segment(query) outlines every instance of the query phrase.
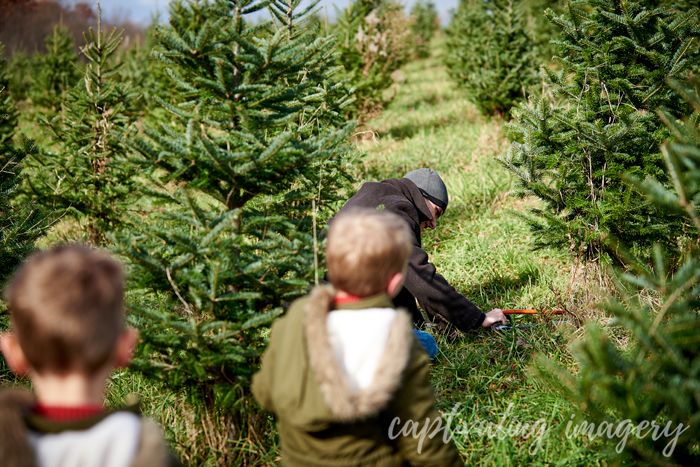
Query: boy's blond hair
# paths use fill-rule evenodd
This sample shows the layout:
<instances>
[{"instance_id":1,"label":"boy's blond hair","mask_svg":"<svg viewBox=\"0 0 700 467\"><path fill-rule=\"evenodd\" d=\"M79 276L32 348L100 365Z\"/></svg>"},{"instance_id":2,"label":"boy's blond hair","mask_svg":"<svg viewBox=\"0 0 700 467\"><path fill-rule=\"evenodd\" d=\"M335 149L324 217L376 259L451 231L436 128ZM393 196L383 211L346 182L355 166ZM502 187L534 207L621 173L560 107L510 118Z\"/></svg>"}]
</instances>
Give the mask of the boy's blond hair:
<instances>
[{"instance_id":1,"label":"boy's blond hair","mask_svg":"<svg viewBox=\"0 0 700 467\"><path fill-rule=\"evenodd\" d=\"M389 280L393 274L405 271L412 247L412 237L407 223L397 215L389 212L364 209L355 209L339 215L331 225L326 248L328 275L333 286L337 289L355 296L366 297L378 294L384 291Z\"/></svg>"},{"instance_id":2,"label":"boy's blond hair","mask_svg":"<svg viewBox=\"0 0 700 467\"><path fill-rule=\"evenodd\" d=\"M32 369L39 373L46 372L62 374L74 371L90 374L101 368L108 360L124 327L123 284L123 270L121 265L107 254L82 246L61 246L33 256L18 270L5 290L5 298L9 302L13 331Z\"/></svg>"}]
</instances>

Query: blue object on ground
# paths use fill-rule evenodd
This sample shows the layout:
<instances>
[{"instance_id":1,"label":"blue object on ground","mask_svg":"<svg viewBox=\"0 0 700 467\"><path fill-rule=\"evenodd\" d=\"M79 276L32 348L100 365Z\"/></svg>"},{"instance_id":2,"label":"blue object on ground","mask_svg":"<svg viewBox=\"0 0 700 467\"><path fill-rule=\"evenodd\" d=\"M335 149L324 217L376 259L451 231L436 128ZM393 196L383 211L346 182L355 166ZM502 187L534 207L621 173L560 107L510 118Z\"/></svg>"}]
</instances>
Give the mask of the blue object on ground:
<instances>
[{"instance_id":1,"label":"blue object on ground","mask_svg":"<svg viewBox=\"0 0 700 467\"><path fill-rule=\"evenodd\" d=\"M426 332L414 329L414 333L427 352L431 360L435 358L438 352L438 347L436 342L432 335Z\"/></svg>"}]
</instances>

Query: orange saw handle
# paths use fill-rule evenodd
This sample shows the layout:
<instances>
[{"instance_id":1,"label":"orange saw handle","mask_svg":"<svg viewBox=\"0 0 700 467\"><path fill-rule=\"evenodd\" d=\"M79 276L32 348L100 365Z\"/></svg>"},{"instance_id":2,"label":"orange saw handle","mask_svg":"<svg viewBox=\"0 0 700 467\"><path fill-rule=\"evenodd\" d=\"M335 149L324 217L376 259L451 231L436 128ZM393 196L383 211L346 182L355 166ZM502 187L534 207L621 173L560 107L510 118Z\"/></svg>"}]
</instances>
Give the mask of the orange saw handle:
<instances>
[{"instance_id":1,"label":"orange saw handle","mask_svg":"<svg viewBox=\"0 0 700 467\"><path fill-rule=\"evenodd\" d=\"M541 311L529 309L510 309L508 310L502 310L504 314L550 314L561 315L566 313L562 310L541 310Z\"/></svg>"}]
</instances>

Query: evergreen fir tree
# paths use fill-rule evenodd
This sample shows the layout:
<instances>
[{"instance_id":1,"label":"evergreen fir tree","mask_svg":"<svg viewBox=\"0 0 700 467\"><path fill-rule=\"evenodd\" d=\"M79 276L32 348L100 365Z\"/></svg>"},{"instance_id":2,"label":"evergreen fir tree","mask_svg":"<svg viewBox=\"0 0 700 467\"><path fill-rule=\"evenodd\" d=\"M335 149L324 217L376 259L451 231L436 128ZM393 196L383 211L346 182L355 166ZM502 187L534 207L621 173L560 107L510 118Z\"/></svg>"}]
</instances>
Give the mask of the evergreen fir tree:
<instances>
[{"instance_id":1,"label":"evergreen fir tree","mask_svg":"<svg viewBox=\"0 0 700 467\"><path fill-rule=\"evenodd\" d=\"M25 158L38 152L34 142L21 135L18 148L5 143L0 146L0 201L0 284L4 283L14 270L34 247L34 241L42 235L48 224L48 216L42 213L32 202L19 205L16 201L20 192L19 188L23 177L22 172Z\"/></svg>"},{"instance_id":2,"label":"evergreen fir tree","mask_svg":"<svg viewBox=\"0 0 700 467\"><path fill-rule=\"evenodd\" d=\"M33 249L35 242L49 226L49 217L40 212L32 202L27 203L17 199L22 178L22 172L25 158L29 155L37 152L34 142L21 135L18 148L10 145L8 141L0 141L0 288L5 282L15 269ZM8 115L13 110L5 107L12 104L11 99L6 99L7 90L0 84L0 116ZM0 354L0 385L6 381L13 381L17 379L5 364L4 358ZM9 316L6 306L0 302L0 332L8 331L10 324ZM14 125L4 125L0 121L0 130L14 132Z\"/></svg>"},{"instance_id":3,"label":"evergreen fir tree","mask_svg":"<svg viewBox=\"0 0 700 467\"><path fill-rule=\"evenodd\" d=\"M44 218L32 203L25 203L21 205L14 203L18 195L25 158L39 152L33 142L22 135L19 142L19 147L12 147L7 140L0 141L0 285L6 280L15 268L33 248L34 242L42 233L46 226ZM12 100L5 97L8 93L0 81L0 116L13 115ZM16 115L14 121L0 124L0 130L13 134L16 122ZM6 75L2 74L4 68L0 65L0 80L4 80Z\"/></svg>"},{"instance_id":4,"label":"evergreen fir tree","mask_svg":"<svg viewBox=\"0 0 700 467\"><path fill-rule=\"evenodd\" d=\"M692 236L689 253L683 265L671 274L661 246L654 247L653 268L630 256L626 257L628 266L635 274L619 274L620 278L626 285L621 291L624 301L613 300L604 308L616 318L610 326L621 328L632 337L626 349L619 348L605 330L590 324L583 339L574 345L573 352L578 364L578 374L574 376L545 360L545 373L558 375L555 382L582 410L587 421L597 423L612 422L616 428L622 420L629 420L634 427L645 420L647 424L639 437L636 433L628 437L623 457L630 458L640 465L677 466L697 465L700 460L697 441L700 436L700 381L697 370L700 366L700 320L697 309L700 304L700 264L697 245L700 229L699 211L700 203L700 99L698 82L692 90L675 81L672 86L692 104L694 113L681 122L667 112L661 112L660 116L672 131L673 141L661 147L668 177L672 182L671 187L655 179L633 180L636 186L657 206L682 218ZM639 295L628 297L629 291L643 289L660 298L657 306L640 303ZM651 436L648 423L653 421L664 428L669 423L672 436ZM668 448L677 430L681 431L674 449Z\"/></svg>"},{"instance_id":5,"label":"evergreen fir tree","mask_svg":"<svg viewBox=\"0 0 700 467\"><path fill-rule=\"evenodd\" d=\"M353 0L344 11L336 11L337 21L330 30L338 39L339 54L337 63L342 66L342 77L354 86L355 107L362 120L383 106L383 92L393 84L392 74L409 60L414 47L412 33L413 18L405 15L403 5L394 0Z\"/></svg>"},{"instance_id":6,"label":"evergreen fir tree","mask_svg":"<svg viewBox=\"0 0 700 467\"><path fill-rule=\"evenodd\" d=\"M528 34L532 38L538 54L538 63L549 64L556 53L557 49L555 45L551 43L551 39L556 39L560 31L558 27L546 17L545 12L548 8L552 10L558 15L563 13L566 8L566 0L524 0L524 14L526 18Z\"/></svg>"},{"instance_id":7,"label":"evergreen fir tree","mask_svg":"<svg viewBox=\"0 0 700 467\"><path fill-rule=\"evenodd\" d=\"M139 94L128 84L121 83L116 75L120 66L110 64L123 38L114 28L108 35L102 29L100 8L96 33L91 27L85 37L86 45L80 49L88 61L83 78L76 87L67 89L62 112L50 120L43 116L39 122L51 137L57 148L56 152L35 152L30 161L34 176L27 180L28 189L41 205L52 211L85 222L88 242L94 245L103 245L106 239L104 233L117 228L124 220L124 211L133 198L131 194L134 186L135 166L127 161L124 140L134 130L131 126L136 117L134 110Z\"/></svg>"},{"instance_id":8,"label":"evergreen fir tree","mask_svg":"<svg viewBox=\"0 0 700 467\"><path fill-rule=\"evenodd\" d=\"M447 46L448 52L446 63L452 78L465 88L468 98L483 114L507 116L511 108L519 101L523 100L527 90L539 81L536 68L537 58L536 50L532 38L527 35L526 25L521 9L521 5L515 0L461 0L457 11L449 24L447 34Z\"/></svg>"},{"instance_id":9,"label":"evergreen fir tree","mask_svg":"<svg viewBox=\"0 0 700 467\"><path fill-rule=\"evenodd\" d=\"M142 45L139 39L127 50L122 52L116 60L121 64L118 74L123 84L128 84L141 92L143 108L141 110L145 121L153 123L159 119L169 120L169 114L155 102L155 96L173 105L177 104L179 96L172 87L169 76L167 75L164 63L152 56L151 52L157 44L156 28L160 21L159 17L155 17L145 32L145 40Z\"/></svg>"},{"instance_id":10,"label":"evergreen fir tree","mask_svg":"<svg viewBox=\"0 0 700 467\"><path fill-rule=\"evenodd\" d=\"M17 198L22 177L23 161L27 155L37 152L34 142L21 135L19 139L19 146L15 148L7 143L0 143L0 287L8 280L16 268L34 248L35 242L49 226L49 217L39 212L32 203L19 204ZM2 355L0 353L0 386L7 382L16 382L19 378L13 374L7 366ZM0 303L0 333L10 329L10 320L7 307L4 303ZM5 92L0 91L0 103Z\"/></svg>"},{"instance_id":11,"label":"evergreen fir tree","mask_svg":"<svg viewBox=\"0 0 700 467\"><path fill-rule=\"evenodd\" d=\"M7 63L2 54L5 47L0 42L0 144L7 142L13 137L17 123L18 113L14 106L14 102L9 91L9 85L10 79L7 68Z\"/></svg>"},{"instance_id":12,"label":"evergreen fir tree","mask_svg":"<svg viewBox=\"0 0 700 467\"><path fill-rule=\"evenodd\" d=\"M559 71L545 70L552 90L563 103L559 107L531 95L530 105L522 104L513 114L517 123L510 126L513 143L501 161L518 178L517 196L535 196L544 202L546 208L533 210L533 216L525 216L538 238L537 245L565 247L587 259L597 259L609 253L616 259L615 250L605 245L610 235L641 253L658 240L671 250L676 249L677 225L640 196L636 190L622 182L622 174L629 172L638 177L658 177L664 183L662 158L658 148L669 134L653 110L663 105L677 115L685 114L687 106L674 91L664 85L664 78L682 76L689 69L697 43L699 18L697 9L681 15L667 8L649 8L650 0L628 1L577 0L570 2L564 15L556 16L548 9L547 16L562 29L561 39L557 39Z\"/></svg>"},{"instance_id":13,"label":"evergreen fir tree","mask_svg":"<svg viewBox=\"0 0 700 467\"><path fill-rule=\"evenodd\" d=\"M336 56L334 37L325 37L318 24L306 28L304 23L319 9L314 5L299 12L300 0L269 2L275 20L256 24L245 19L248 14L268 6L268 2L215 0L175 4L170 9L170 27L157 27L158 46L152 54L164 62L173 87L184 102L175 106L155 95L155 100L171 114L171 121L144 129L147 137L128 140L145 171L151 169L152 185L140 188L142 197L157 208L145 220L134 219L136 228L114 234L120 252L131 260L131 288L144 290L163 302L159 309L131 303L133 320L143 330L133 367L193 400L201 414L218 414L245 430L238 414L247 404L241 402L265 342L261 329L282 312L282 303L302 294L314 273L314 218L327 218L332 205L341 201L353 122L346 123L343 115L353 99L344 85L334 80Z\"/></svg>"},{"instance_id":14,"label":"evergreen fir tree","mask_svg":"<svg viewBox=\"0 0 700 467\"><path fill-rule=\"evenodd\" d=\"M17 102L27 99L33 81L34 71L34 61L21 49L15 51L9 62L9 85L10 93L14 101Z\"/></svg>"},{"instance_id":15,"label":"evergreen fir tree","mask_svg":"<svg viewBox=\"0 0 700 467\"><path fill-rule=\"evenodd\" d=\"M430 0L418 0L412 6L410 12L414 19L414 22L411 29L413 34L414 39L415 55L419 58L427 58L430 54L430 41L437 30L439 26L439 20L435 4Z\"/></svg>"},{"instance_id":16,"label":"evergreen fir tree","mask_svg":"<svg viewBox=\"0 0 700 467\"><path fill-rule=\"evenodd\" d=\"M61 103L66 96L67 89L76 85L80 75L77 65L77 56L74 50L73 39L67 28L55 26L52 35L46 38L46 54L35 54L33 58L34 62L34 68L36 73L29 91L29 96L35 104L41 107L52 116L60 111Z\"/></svg>"}]
</instances>

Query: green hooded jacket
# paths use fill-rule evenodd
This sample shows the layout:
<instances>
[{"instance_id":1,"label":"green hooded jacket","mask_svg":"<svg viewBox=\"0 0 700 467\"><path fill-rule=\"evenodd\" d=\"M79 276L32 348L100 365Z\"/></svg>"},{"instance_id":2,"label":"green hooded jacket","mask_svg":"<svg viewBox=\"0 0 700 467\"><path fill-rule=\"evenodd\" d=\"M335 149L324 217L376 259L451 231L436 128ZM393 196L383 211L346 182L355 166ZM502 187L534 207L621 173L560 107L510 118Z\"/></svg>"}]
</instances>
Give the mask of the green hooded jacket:
<instances>
[{"instance_id":1,"label":"green hooded jacket","mask_svg":"<svg viewBox=\"0 0 700 467\"><path fill-rule=\"evenodd\" d=\"M429 381L429 358L412 332L411 316L400 309L391 324L388 337L370 385L363 389L351 390L335 355L326 325L328 314L333 308L334 290L328 286L316 287L311 295L295 301L285 316L273 324L268 348L262 359L262 369L253 376L252 388L254 396L263 407L278 417L283 467L317 467L370 466L384 467L405 466L463 466L452 440L444 441L445 421L436 409L432 386ZM353 304L339 305L338 309L394 308L387 295L378 295Z\"/></svg>"},{"instance_id":2,"label":"green hooded jacket","mask_svg":"<svg viewBox=\"0 0 700 467\"><path fill-rule=\"evenodd\" d=\"M52 465L71 466L92 466L103 465L104 455L109 455L114 446L123 446L115 437L128 436L132 433L119 433L100 445L101 451L95 447L95 437L84 436L114 415L123 412L134 414L140 418L140 409L136 403L120 410L75 421L54 421L32 413L32 409L37 403L35 396L27 391L18 389L7 389L0 392L0 466L5 467L36 467L42 464L37 456L36 447L31 441L30 432L34 437L67 434L68 439L54 439L44 456L51 455ZM152 422L141 418L138 436L138 446L130 463L130 467L182 467L181 463L169 450L162 436L160 428ZM76 454L66 455L65 445L80 448L81 455Z\"/></svg>"}]
</instances>

